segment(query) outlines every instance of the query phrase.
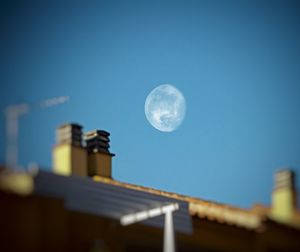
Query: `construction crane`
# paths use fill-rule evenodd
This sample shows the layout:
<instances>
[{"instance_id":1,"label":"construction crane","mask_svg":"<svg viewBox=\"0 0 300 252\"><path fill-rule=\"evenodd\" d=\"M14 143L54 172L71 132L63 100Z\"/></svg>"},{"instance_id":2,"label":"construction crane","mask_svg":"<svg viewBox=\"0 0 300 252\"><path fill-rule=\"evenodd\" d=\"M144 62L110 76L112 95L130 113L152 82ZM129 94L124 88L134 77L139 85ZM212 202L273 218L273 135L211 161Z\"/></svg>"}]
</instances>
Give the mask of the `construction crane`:
<instances>
[{"instance_id":1,"label":"construction crane","mask_svg":"<svg viewBox=\"0 0 300 252\"><path fill-rule=\"evenodd\" d=\"M5 127L6 137L5 162L7 168L15 169L19 169L18 160L18 146L19 124L19 117L29 113L33 110L38 109L43 109L62 104L70 100L70 96L60 96L44 100L36 104L26 104L28 103L10 105L4 109L5 117Z\"/></svg>"}]
</instances>

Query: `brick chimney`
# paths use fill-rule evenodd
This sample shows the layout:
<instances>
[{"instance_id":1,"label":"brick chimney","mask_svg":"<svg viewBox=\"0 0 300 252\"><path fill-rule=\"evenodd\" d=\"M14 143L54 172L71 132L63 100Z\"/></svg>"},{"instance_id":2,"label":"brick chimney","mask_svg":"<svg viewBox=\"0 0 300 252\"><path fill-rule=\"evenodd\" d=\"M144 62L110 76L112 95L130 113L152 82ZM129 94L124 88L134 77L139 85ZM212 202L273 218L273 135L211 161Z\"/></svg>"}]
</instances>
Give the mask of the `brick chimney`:
<instances>
[{"instance_id":1,"label":"brick chimney","mask_svg":"<svg viewBox=\"0 0 300 252\"><path fill-rule=\"evenodd\" d=\"M64 124L59 127L56 132L56 140L57 144L55 146L53 150L53 164L54 172L61 175L70 175L87 176L87 153L86 149L82 146L82 126L75 124Z\"/></svg>"},{"instance_id":2,"label":"brick chimney","mask_svg":"<svg viewBox=\"0 0 300 252\"><path fill-rule=\"evenodd\" d=\"M88 154L88 176L100 176L110 178L112 178L112 157L116 155L110 153L109 149L110 147L109 143L110 141L109 137L110 133L106 131L102 130L96 130L85 133L86 147Z\"/></svg>"},{"instance_id":3,"label":"brick chimney","mask_svg":"<svg viewBox=\"0 0 300 252\"><path fill-rule=\"evenodd\" d=\"M272 217L280 221L287 222L292 221L296 211L297 204L296 199L297 201L297 195L295 187L295 173L291 170L286 169L276 172L274 178L275 182L275 186L273 190L272 197L272 212L271 210Z\"/></svg>"}]
</instances>

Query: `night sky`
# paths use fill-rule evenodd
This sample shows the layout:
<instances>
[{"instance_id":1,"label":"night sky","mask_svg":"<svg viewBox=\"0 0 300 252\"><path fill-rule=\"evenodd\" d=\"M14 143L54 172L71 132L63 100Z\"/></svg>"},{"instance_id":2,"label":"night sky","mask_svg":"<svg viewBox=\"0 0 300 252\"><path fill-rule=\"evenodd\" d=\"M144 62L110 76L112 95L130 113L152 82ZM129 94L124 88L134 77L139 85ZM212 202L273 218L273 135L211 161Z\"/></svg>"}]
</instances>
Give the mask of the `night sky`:
<instances>
[{"instance_id":1,"label":"night sky","mask_svg":"<svg viewBox=\"0 0 300 252\"><path fill-rule=\"evenodd\" d=\"M273 184L272 175L278 168L291 167L300 175L300 1L294 1L80 1L10 1L0 2L0 95L0 110L11 104L26 103L35 103L48 98L64 95L72 97L69 102L52 108L35 110L20 118L19 163L25 167L31 162L37 163L44 169L51 170L51 150L55 143L55 128L66 121L83 124L85 131L101 128L111 132L111 151L117 154L113 161L113 177L118 180L244 207L248 207L258 202L269 204ZM148 123L144 111L145 99L151 90L160 84L171 84L178 88L185 96L187 107L185 119L177 131L164 133L157 130ZM4 163L4 115L2 112L0 128L0 162Z\"/></svg>"}]
</instances>

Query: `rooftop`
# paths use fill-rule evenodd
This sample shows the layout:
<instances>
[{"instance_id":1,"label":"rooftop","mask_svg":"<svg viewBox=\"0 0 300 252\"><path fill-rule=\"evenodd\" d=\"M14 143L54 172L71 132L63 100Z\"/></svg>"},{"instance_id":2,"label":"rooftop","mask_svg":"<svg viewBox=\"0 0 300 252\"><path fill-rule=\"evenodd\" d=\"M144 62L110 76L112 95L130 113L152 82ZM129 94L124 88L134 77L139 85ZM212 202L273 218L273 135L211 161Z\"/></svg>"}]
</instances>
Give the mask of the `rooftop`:
<instances>
[{"instance_id":1,"label":"rooftop","mask_svg":"<svg viewBox=\"0 0 300 252\"><path fill-rule=\"evenodd\" d=\"M93 185L101 184L105 184L120 188L129 189L136 191L144 192L148 194L161 196L181 201L187 202L189 215L194 218L204 219L222 224L259 232L263 227L266 220L270 221L269 212L270 214L270 208L266 206L258 204L249 209L241 208L202 199L165 191L159 190L152 188L136 185L119 181L109 178L98 176L93 176L92 181ZM0 176L1 190L12 191L18 194L23 194L27 195L32 194L36 185L34 181L38 176L38 174L45 173L41 171L29 173L19 172L11 172L1 168L2 172ZM297 222L290 225L290 227L299 228ZM70 179L77 176L68 176L64 179ZM90 180L90 178L79 178L77 179ZM299 210L296 215L300 216ZM57 175L53 174L54 176L65 177Z\"/></svg>"}]
</instances>

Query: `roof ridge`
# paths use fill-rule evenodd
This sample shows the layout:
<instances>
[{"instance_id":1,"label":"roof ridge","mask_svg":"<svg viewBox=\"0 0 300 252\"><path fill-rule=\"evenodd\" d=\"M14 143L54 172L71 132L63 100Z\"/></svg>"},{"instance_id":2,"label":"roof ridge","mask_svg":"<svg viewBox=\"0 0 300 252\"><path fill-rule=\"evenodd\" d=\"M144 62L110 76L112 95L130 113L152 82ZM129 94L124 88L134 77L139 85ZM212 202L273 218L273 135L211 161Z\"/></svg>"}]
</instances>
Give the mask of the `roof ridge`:
<instances>
[{"instance_id":1,"label":"roof ridge","mask_svg":"<svg viewBox=\"0 0 300 252\"><path fill-rule=\"evenodd\" d=\"M177 199L189 202L190 203L197 203L204 204L212 206L220 207L232 210L245 212L255 214L251 209L243 208L226 204L203 199L191 196L189 196L177 193L171 192L166 191L153 188L134 184L129 183L116 180L99 176L93 176L93 180L97 182L97 181L111 184L128 188L133 189L144 191L152 193Z\"/></svg>"}]
</instances>

